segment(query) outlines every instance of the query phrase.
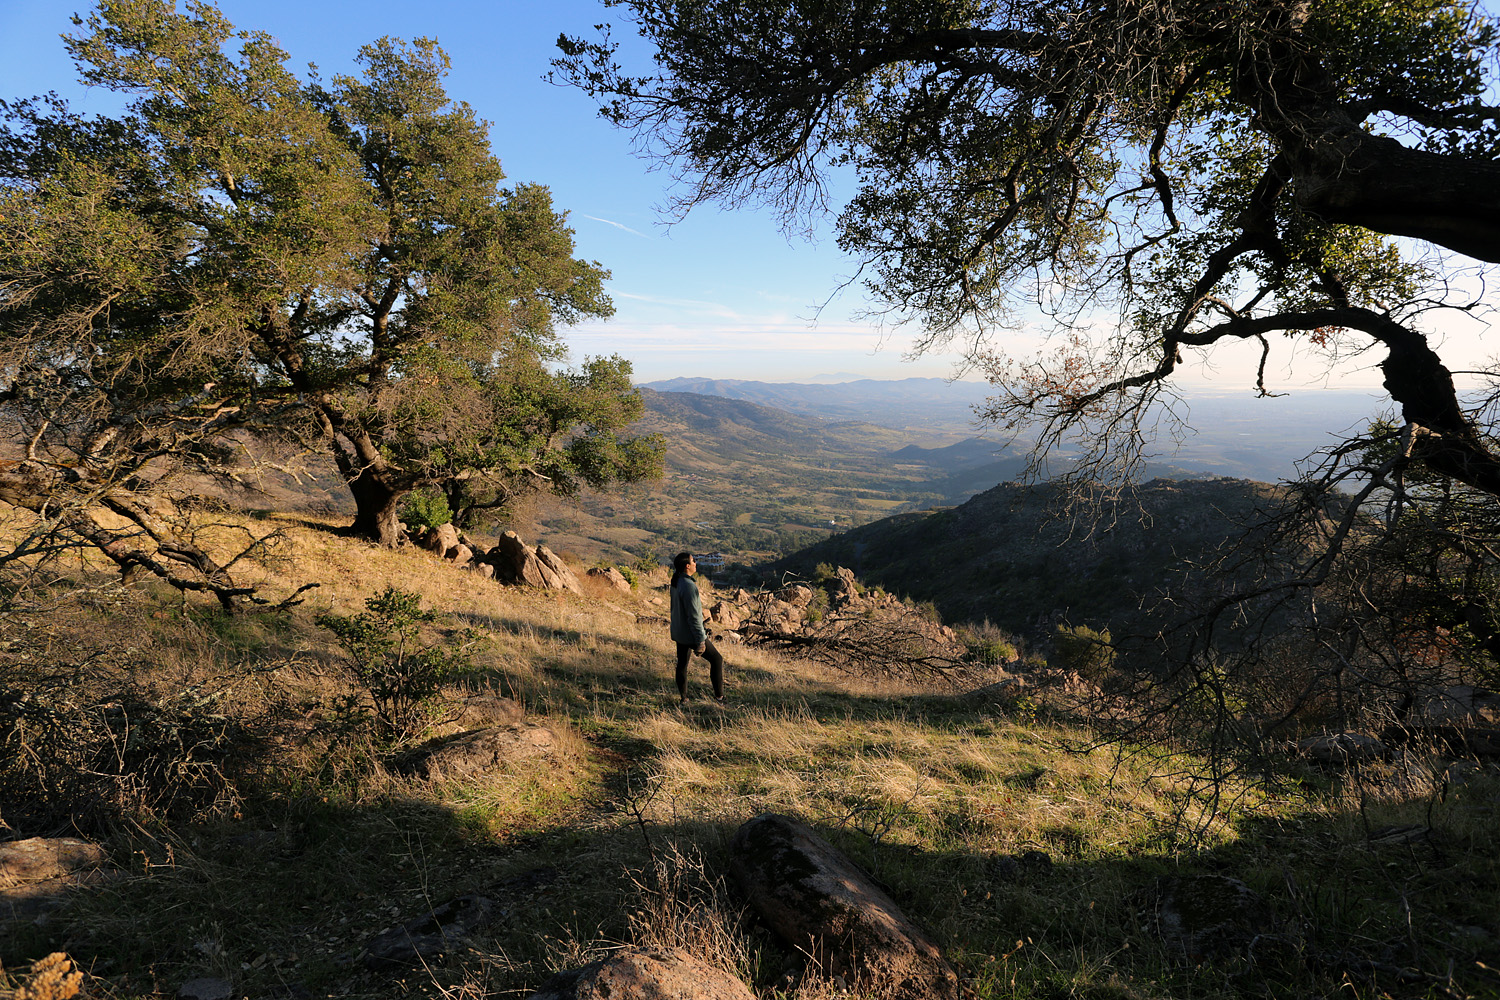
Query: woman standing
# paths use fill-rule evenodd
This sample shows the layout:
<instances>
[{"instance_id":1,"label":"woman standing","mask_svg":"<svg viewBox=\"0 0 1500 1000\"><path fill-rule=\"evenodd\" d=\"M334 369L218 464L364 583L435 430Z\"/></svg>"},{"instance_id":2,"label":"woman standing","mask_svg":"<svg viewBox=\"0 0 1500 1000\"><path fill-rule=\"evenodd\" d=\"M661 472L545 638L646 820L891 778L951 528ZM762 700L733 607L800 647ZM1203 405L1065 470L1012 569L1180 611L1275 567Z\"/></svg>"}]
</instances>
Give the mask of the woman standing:
<instances>
[{"instance_id":1,"label":"woman standing","mask_svg":"<svg viewBox=\"0 0 1500 1000\"><path fill-rule=\"evenodd\" d=\"M715 699L723 704L723 657L708 638L698 586L692 578L696 572L696 561L690 552L681 552L673 558L674 572L671 582L671 637L676 644L677 657L675 677L681 704L685 703L687 688L687 665L691 654L696 653L708 661Z\"/></svg>"}]
</instances>

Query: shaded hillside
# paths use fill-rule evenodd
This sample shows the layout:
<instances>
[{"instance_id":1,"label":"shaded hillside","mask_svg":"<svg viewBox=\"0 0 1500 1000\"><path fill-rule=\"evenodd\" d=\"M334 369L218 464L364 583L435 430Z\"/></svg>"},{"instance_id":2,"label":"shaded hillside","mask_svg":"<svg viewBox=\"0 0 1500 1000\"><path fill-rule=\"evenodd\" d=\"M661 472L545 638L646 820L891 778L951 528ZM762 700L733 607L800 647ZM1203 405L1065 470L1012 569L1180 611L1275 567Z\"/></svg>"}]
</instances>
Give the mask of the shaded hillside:
<instances>
[{"instance_id":1,"label":"shaded hillside","mask_svg":"<svg viewBox=\"0 0 1500 1000\"><path fill-rule=\"evenodd\" d=\"M1236 537L1277 494L1276 487L1244 480L1176 481L1159 479L1129 490L1106 510L1095 528L1059 516L1054 487L1001 484L952 509L904 513L840 534L774 564L775 569L810 573L819 562L848 566L866 583L934 603L949 622L987 619L1010 630L1035 633L1059 619L1096 626L1118 624L1182 585L1187 560L1198 560Z\"/></svg>"}]
</instances>

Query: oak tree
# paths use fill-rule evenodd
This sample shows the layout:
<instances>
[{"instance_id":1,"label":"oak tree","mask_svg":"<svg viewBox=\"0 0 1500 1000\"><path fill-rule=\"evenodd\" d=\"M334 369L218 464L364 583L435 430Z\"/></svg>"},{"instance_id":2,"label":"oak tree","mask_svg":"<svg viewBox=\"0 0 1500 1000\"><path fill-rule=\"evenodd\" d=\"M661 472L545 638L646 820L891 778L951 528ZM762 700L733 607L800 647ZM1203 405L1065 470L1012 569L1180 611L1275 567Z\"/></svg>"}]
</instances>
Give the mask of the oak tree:
<instances>
[{"instance_id":1,"label":"oak tree","mask_svg":"<svg viewBox=\"0 0 1500 1000\"><path fill-rule=\"evenodd\" d=\"M962 334L976 340L972 358L998 387L990 418L1036 422L1044 447L1069 440L1098 446L1088 472L1130 464L1139 453L1144 412L1168 396L1171 378L1194 351L1245 339L1262 345L1261 389L1274 333L1333 356L1374 349L1417 455L1434 470L1489 492L1500 492L1500 456L1455 392L1453 379L1419 324L1442 290L1439 276L1390 237L1424 241L1482 261L1500 261L1500 111L1487 105L1497 29L1479 10L1460 0L1424 0L1395 6L1374 0L1143 0L1104 4L1015 0L779 0L720 3L701 0L614 0L653 50L655 67L643 72L624 66L614 40L562 37L558 73L600 100L600 111L676 169L680 209L706 200L767 202L795 222L829 209L833 192L853 186L837 220L840 244L860 261L869 292L898 320L922 324L921 348ZM1059 324L1061 346L1041 357L1009 358L996 335L1037 310ZM1111 314L1117 320L1102 337L1092 331Z\"/></svg>"},{"instance_id":2,"label":"oak tree","mask_svg":"<svg viewBox=\"0 0 1500 1000\"><path fill-rule=\"evenodd\" d=\"M448 59L434 41L381 39L359 50L356 74L298 77L270 35L235 29L211 3L191 2L184 13L165 0L104 0L65 40L85 82L130 95L128 110L118 117L82 117L52 96L0 106L0 400L26 451L4 498L43 510L69 495L80 512L104 496L129 507L179 469L233 474L249 440L280 437L315 445L330 455L356 501L354 533L389 545L396 540L398 501L408 490L458 474L484 473L485 450L464 443L477 434L504 433L480 423L507 419L504 410L470 405L564 355L558 326L612 312L600 265L574 258L572 233L542 185L506 186L484 122L443 88ZM636 474L626 463L597 469L600 481Z\"/></svg>"}]
</instances>

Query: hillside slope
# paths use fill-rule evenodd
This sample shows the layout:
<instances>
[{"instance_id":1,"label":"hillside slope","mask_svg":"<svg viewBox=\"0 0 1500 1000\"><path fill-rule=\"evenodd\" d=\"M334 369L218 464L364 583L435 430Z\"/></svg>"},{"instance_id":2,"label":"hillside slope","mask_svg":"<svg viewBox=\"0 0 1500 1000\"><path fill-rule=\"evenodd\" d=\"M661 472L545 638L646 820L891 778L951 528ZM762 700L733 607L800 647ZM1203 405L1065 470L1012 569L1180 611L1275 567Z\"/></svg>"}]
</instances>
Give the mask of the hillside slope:
<instances>
[{"instance_id":1,"label":"hillside slope","mask_svg":"<svg viewBox=\"0 0 1500 1000\"><path fill-rule=\"evenodd\" d=\"M1136 615L1141 607L1183 587L1188 566L1237 538L1279 492L1276 487L1245 480L1177 481L1160 479L1129 489L1101 512L1097 522L1064 516L1055 487L1001 484L952 509L904 513L844 532L775 563L775 569L810 573L819 562L849 566L866 582L934 604L950 622L987 619L1012 631L1035 632L1060 619L1101 627Z\"/></svg>"}]
</instances>

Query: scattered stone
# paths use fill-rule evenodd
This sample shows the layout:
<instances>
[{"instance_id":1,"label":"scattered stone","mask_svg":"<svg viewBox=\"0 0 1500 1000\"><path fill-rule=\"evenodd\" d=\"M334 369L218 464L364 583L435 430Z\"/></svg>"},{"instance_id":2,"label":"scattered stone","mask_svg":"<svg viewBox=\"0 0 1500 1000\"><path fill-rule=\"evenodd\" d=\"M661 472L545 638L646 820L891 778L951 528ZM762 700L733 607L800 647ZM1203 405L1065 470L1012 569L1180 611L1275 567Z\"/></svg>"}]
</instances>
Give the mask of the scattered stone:
<instances>
[{"instance_id":1,"label":"scattered stone","mask_svg":"<svg viewBox=\"0 0 1500 1000\"><path fill-rule=\"evenodd\" d=\"M531 1000L754 1000L754 996L744 983L722 971L696 959L681 949L624 948L604 959L579 968L558 973L531 996Z\"/></svg>"},{"instance_id":2,"label":"scattered stone","mask_svg":"<svg viewBox=\"0 0 1500 1000\"><path fill-rule=\"evenodd\" d=\"M594 567L588 570L588 576L602 580L615 589L623 593L629 593L631 589L629 581L614 567Z\"/></svg>"},{"instance_id":3,"label":"scattered stone","mask_svg":"<svg viewBox=\"0 0 1500 1000\"><path fill-rule=\"evenodd\" d=\"M448 549L443 554L443 558L454 562L460 567L464 567L474 559L474 551L465 545L460 543Z\"/></svg>"},{"instance_id":4,"label":"scattered stone","mask_svg":"<svg viewBox=\"0 0 1500 1000\"><path fill-rule=\"evenodd\" d=\"M403 967L440 956L458 946L463 940L492 922L499 915L496 903L481 895L466 895L439 905L426 914L381 932L369 941L365 948L364 961L367 968L377 971Z\"/></svg>"},{"instance_id":5,"label":"scattered stone","mask_svg":"<svg viewBox=\"0 0 1500 1000\"><path fill-rule=\"evenodd\" d=\"M855 991L896 998L958 998L958 977L936 946L864 872L805 825L782 815L760 814L740 827L733 838L731 868L753 909L796 951L807 955L824 977L842 979Z\"/></svg>"},{"instance_id":6,"label":"scattered stone","mask_svg":"<svg viewBox=\"0 0 1500 1000\"><path fill-rule=\"evenodd\" d=\"M509 763L550 757L558 753L558 737L554 731L540 723L516 722L508 724L491 726L428 742L394 763L396 770L432 781L445 781L488 772L505 767Z\"/></svg>"},{"instance_id":7,"label":"scattered stone","mask_svg":"<svg viewBox=\"0 0 1500 1000\"><path fill-rule=\"evenodd\" d=\"M224 979L208 977L203 977L190 980L182 984L177 991L178 1000L231 1000L236 995L233 985Z\"/></svg>"},{"instance_id":8,"label":"scattered stone","mask_svg":"<svg viewBox=\"0 0 1500 1000\"><path fill-rule=\"evenodd\" d=\"M737 607L727 601L718 601L709 609L710 621L728 630L736 630L741 623Z\"/></svg>"},{"instance_id":9,"label":"scattered stone","mask_svg":"<svg viewBox=\"0 0 1500 1000\"><path fill-rule=\"evenodd\" d=\"M1215 875L1159 878L1155 887L1157 928L1164 940L1177 949L1190 961L1199 962L1243 952L1255 938L1274 933L1273 914L1265 900L1238 879Z\"/></svg>"}]
</instances>

